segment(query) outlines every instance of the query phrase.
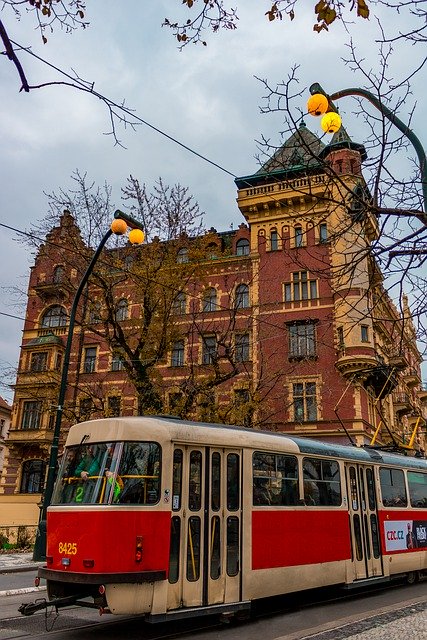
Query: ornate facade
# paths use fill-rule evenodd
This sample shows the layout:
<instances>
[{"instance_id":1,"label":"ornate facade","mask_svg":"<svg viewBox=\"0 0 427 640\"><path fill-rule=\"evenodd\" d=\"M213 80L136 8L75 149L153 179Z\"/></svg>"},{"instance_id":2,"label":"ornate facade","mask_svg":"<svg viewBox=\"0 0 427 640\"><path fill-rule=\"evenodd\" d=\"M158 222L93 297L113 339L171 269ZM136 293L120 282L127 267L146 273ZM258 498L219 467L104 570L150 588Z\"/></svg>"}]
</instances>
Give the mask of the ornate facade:
<instances>
[{"instance_id":1,"label":"ornate facade","mask_svg":"<svg viewBox=\"0 0 427 640\"><path fill-rule=\"evenodd\" d=\"M150 371L160 411L204 420L230 422L343 443L407 447L411 454L424 455L426 390L421 389L420 358L407 302L403 300L403 313L399 313L384 288L382 275L369 250L379 233L378 221L369 207L369 195L360 169L366 154L362 145L354 144L342 130L327 147L303 125L257 173L237 179L237 203L245 221L238 229L221 233L211 229L192 276L173 296L167 349ZM73 217L66 211L39 251L30 277L27 308L8 445L9 451L0 488L0 502L9 503L9 516L29 524L36 520L52 435L71 302L89 254ZM139 409L138 392L128 373L123 348L116 349L114 338L100 331L105 301L97 281L91 281L74 335L70 361L63 438L71 421L106 415L136 415ZM146 310L134 283L125 276L129 257L124 248L122 272L114 287L115 304L114 319L130 340L144 328ZM64 257L71 235L80 249L78 261L71 265ZM191 262L191 239L176 252L176 264Z\"/></svg>"}]
</instances>

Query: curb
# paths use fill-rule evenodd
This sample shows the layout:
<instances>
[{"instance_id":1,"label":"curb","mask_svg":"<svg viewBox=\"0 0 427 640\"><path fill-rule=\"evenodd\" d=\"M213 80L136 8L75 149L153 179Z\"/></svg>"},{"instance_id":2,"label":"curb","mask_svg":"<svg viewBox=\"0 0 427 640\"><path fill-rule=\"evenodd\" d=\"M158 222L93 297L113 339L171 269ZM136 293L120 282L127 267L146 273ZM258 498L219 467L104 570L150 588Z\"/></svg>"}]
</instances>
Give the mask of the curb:
<instances>
[{"instance_id":1,"label":"curb","mask_svg":"<svg viewBox=\"0 0 427 640\"><path fill-rule=\"evenodd\" d=\"M31 564L27 564L29 565L14 566L4 567L0 566L0 575L22 572L32 571L36 571L40 567L38 566L43 566L43 564L37 565Z\"/></svg>"},{"instance_id":2,"label":"curb","mask_svg":"<svg viewBox=\"0 0 427 640\"><path fill-rule=\"evenodd\" d=\"M12 589L8 590L0 591L0 597L3 596L11 596L23 594L42 592L46 591L46 586L41 586L43 587L32 587L17 589Z\"/></svg>"}]
</instances>

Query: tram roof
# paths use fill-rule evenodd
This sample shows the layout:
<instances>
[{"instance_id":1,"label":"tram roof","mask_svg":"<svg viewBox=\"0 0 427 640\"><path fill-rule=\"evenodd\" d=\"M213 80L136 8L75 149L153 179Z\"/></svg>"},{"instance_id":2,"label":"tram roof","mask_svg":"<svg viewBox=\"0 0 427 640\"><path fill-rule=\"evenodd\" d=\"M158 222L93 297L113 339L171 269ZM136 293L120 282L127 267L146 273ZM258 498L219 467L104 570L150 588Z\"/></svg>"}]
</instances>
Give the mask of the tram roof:
<instances>
[{"instance_id":1,"label":"tram roof","mask_svg":"<svg viewBox=\"0 0 427 640\"><path fill-rule=\"evenodd\" d=\"M231 425L188 421L171 416L130 416L128 417L104 418L80 423L71 427L67 440L67 445L94 442L105 442L113 440L141 440L142 428L146 432L143 439L156 440L165 439L170 441L203 446L227 446L241 448L252 448L279 451L286 445L287 452L345 459L356 462L377 463L427 470L427 459L409 457L399 453L392 453L371 447L343 445L294 436L279 432L265 431ZM228 435L224 442L224 433Z\"/></svg>"}]
</instances>

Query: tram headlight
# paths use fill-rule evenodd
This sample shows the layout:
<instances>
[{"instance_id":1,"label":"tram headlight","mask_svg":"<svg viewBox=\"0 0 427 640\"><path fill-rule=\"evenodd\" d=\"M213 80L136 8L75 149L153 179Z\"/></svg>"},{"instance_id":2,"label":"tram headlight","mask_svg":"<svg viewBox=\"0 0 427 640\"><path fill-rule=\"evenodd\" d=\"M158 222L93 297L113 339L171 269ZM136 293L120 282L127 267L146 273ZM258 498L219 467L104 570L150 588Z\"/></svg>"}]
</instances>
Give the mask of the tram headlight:
<instances>
[{"instance_id":1,"label":"tram headlight","mask_svg":"<svg viewBox=\"0 0 427 640\"><path fill-rule=\"evenodd\" d=\"M61 565L65 567L70 565L71 561L72 560L68 557L63 557L65 558L61 558Z\"/></svg>"}]
</instances>

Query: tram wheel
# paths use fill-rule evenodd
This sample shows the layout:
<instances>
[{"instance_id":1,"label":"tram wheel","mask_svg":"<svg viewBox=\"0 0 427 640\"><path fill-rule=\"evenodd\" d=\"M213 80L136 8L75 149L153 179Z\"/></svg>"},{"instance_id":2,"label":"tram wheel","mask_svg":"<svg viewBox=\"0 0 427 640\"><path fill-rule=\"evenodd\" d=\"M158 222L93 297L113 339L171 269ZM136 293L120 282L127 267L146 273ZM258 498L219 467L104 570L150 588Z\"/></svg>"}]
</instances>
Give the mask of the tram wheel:
<instances>
[{"instance_id":1,"label":"tram wheel","mask_svg":"<svg viewBox=\"0 0 427 640\"><path fill-rule=\"evenodd\" d=\"M414 584L418 582L420 578L419 576L419 572L417 571L411 571L406 574L406 582L409 584Z\"/></svg>"}]
</instances>

